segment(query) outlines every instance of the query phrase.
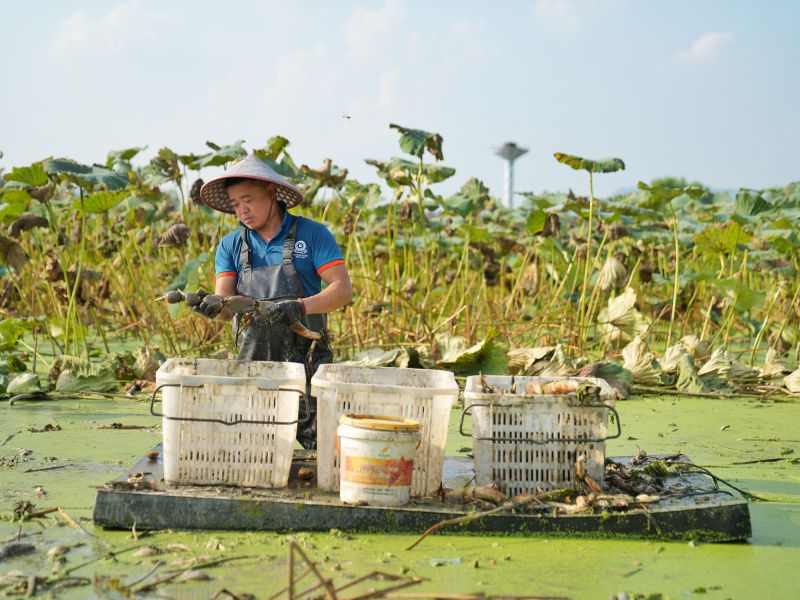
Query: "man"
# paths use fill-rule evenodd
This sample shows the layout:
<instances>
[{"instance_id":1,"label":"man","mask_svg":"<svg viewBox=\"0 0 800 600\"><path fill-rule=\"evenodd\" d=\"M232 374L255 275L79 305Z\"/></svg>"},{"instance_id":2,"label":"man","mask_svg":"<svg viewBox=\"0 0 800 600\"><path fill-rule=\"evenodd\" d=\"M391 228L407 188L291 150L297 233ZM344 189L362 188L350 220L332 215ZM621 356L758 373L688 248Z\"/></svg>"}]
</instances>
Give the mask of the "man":
<instances>
[{"instance_id":1,"label":"man","mask_svg":"<svg viewBox=\"0 0 800 600\"><path fill-rule=\"evenodd\" d=\"M320 364L332 362L332 353L326 333L326 314L343 306L352 299L352 286L341 252L333 236L325 226L312 220L289 214L288 210L302 202L302 194L255 155L250 155L201 187L200 197L206 205L218 211L236 215L241 227L222 238L216 252L216 271L215 294L207 296L194 310L212 319L221 313L219 297L243 295L271 302L264 317L234 317L234 336L239 347L238 360L267 360L305 363L311 342L290 331L289 326L299 322L323 335L314 348L307 374L309 379Z\"/></svg>"}]
</instances>

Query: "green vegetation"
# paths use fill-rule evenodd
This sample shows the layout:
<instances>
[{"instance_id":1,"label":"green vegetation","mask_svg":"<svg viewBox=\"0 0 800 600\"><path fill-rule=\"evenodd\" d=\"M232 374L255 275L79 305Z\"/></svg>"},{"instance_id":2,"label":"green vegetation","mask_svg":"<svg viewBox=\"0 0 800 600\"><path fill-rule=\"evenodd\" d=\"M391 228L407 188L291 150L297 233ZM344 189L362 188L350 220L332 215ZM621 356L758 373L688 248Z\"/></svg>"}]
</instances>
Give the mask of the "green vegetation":
<instances>
[{"instance_id":1,"label":"green vegetation","mask_svg":"<svg viewBox=\"0 0 800 600\"><path fill-rule=\"evenodd\" d=\"M295 211L327 223L341 243L357 293L352 304L331 316L331 326L339 355L369 364L436 366L461 372L536 372L536 360L515 368L514 353L555 348L562 373L603 368L633 342L625 366L634 384L678 385L678 390L705 393L730 388L732 384L766 385L796 369L800 347L798 336L798 236L792 224L800 220L800 183L777 189L717 193L672 177L639 184L637 192L606 199L594 198L593 175L625 168L621 159L592 160L556 152L556 160L589 174L588 198L573 193L539 196L525 192L523 209L508 211L473 177L451 196L437 194L437 184L456 175L439 161L445 160L442 135L395 125L403 156L367 161L386 185L360 183L327 159L319 170L295 163L285 138L273 137L262 148L246 149L242 140L222 147L209 141L205 153L180 154L165 147L144 167L132 163L142 147L110 152L104 164L84 165L65 158L54 158L0 172L0 218L6 230L0 239L0 352L37 361L44 343L53 355L96 356L109 353L110 343L131 342L144 347L158 346L165 354L227 356L232 348L225 324L201 319L183 307L153 301L167 290L213 287L213 253L219 237L236 226L234 219L199 205L200 169L227 164L253 151L304 191L307 201ZM720 352L726 366L702 372L711 349ZM730 364L764 367L744 377Z\"/></svg>"},{"instance_id":2,"label":"green vegetation","mask_svg":"<svg viewBox=\"0 0 800 600\"><path fill-rule=\"evenodd\" d=\"M621 592L663 595L674 600L692 596L692 591L705 587L710 598L792 597L797 584L791 565L800 560L800 493L795 404L733 398L724 401L724 412L717 401L640 396L623 404L624 437L608 443L609 456L635 455L638 445L652 455L685 452L695 463L707 466L722 478L770 500L749 504L754 535L749 543L708 544L679 541L507 536L480 537L458 534L458 527L432 535L411 552L405 550L419 535L356 534L345 532L284 534L265 532L171 531L154 532L104 531L90 522L97 486L125 474L160 438L160 420L149 415L146 403L103 399L18 404L6 412L0 426L0 477L4 483L0 509L0 540L15 540L36 546L33 552L0 563L4 575L16 572L23 575L2 580L7 595L20 580L24 595L28 576L38 576L37 597L109 598L124 586L153 581L172 569L188 569L206 557L234 561L201 569L213 579L166 582L151 592L173 597L209 598L223 588L238 594L251 593L262 599L278 591L286 582L288 541L293 538L337 586L374 570L423 577L429 580L409 590L414 593L558 596L580 599L606 598ZM16 502L31 501L36 511L59 507L83 529L70 527L59 512L19 523L10 520ZM457 434L459 411L452 411L447 452L452 456L468 441ZM78 587L48 591L46 581L62 581L73 576ZM62 429L35 433L27 430L53 423ZM112 428L113 423L153 427L142 430Z\"/></svg>"}]
</instances>

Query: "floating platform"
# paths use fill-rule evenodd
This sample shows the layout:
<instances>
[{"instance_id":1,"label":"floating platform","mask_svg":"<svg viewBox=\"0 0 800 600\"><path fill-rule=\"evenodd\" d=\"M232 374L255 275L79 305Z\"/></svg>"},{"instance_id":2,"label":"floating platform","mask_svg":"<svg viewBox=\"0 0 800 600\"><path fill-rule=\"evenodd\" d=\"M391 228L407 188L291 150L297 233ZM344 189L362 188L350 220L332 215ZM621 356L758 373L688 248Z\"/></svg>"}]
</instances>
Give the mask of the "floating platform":
<instances>
[{"instance_id":1,"label":"floating platform","mask_svg":"<svg viewBox=\"0 0 800 600\"><path fill-rule=\"evenodd\" d=\"M329 531L333 528L348 532L419 534L440 521L471 514L475 510L428 498L413 499L410 504L397 508L346 505L339 501L338 493L321 492L312 481L298 479L299 470L305 466L315 472L313 453L296 450L288 488L275 490L204 486L164 486L160 444L158 462L144 458L129 472L138 474L132 485L130 475L126 475L98 490L93 515L95 524L106 528L148 530L181 529L272 531ZM747 502L737 494L716 488L711 477L701 473L682 473L680 481L690 492L679 497L666 498L641 508L569 515L559 514L497 514L442 529L446 534L593 537L610 537L717 542L745 540L751 536L751 524ZM472 459L467 457L446 457L442 483L450 488L462 487L472 479ZM632 457L614 457L615 461L628 465Z\"/></svg>"}]
</instances>

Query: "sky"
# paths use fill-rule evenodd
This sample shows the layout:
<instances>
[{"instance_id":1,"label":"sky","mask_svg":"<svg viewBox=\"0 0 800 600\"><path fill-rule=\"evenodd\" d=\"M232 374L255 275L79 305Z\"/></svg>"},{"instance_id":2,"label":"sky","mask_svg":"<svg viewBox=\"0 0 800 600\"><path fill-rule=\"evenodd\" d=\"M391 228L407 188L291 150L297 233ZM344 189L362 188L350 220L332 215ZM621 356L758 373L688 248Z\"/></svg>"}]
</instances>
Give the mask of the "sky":
<instances>
[{"instance_id":1,"label":"sky","mask_svg":"<svg viewBox=\"0 0 800 600\"><path fill-rule=\"evenodd\" d=\"M147 145L135 164L143 164L164 145L180 153L203 153L207 139L221 145L244 139L248 148L261 147L273 134L289 137L294 161L317 168L327 156L362 182L379 181L364 159L401 155L391 123L440 133L444 139L444 164L456 168L455 177L433 188L444 195L455 192L469 177L479 177L497 197L502 193L502 161L491 151L508 140L530 150L516 162L515 191L588 191L587 177L555 161L555 151L595 158L620 157L627 170L595 177L595 193L603 196L661 176L681 176L717 188L780 186L800 178L800 52L800 2L775 0L537 0L496 2L408 0L306 1L238 0L234 3L197 0L42 0L3 3L0 51L3 61L0 101L0 169L26 165L49 156L67 156L86 163L104 163L108 150Z\"/></svg>"}]
</instances>

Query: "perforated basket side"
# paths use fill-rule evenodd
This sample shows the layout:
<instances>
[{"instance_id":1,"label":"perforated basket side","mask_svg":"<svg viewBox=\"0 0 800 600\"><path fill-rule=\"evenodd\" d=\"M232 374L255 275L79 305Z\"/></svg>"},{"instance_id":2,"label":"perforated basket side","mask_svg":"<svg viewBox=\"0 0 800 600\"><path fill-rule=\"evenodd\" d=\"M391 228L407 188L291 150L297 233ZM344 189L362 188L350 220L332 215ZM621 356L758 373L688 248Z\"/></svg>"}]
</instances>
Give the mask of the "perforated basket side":
<instances>
[{"instance_id":1,"label":"perforated basket side","mask_svg":"<svg viewBox=\"0 0 800 600\"><path fill-rule=\"evenodd\" d=\"M212 419L228 422L243 420L288 422L297 419L299 393L260 389L255 386L217 385L205 385L197 387L180 387L178 404L171 402L169 411L165 402L164 452L165 462L171 463L171 469L165 469L165 478L170 482L213 485L217 484L253 487L286 487L288 480L297 425L249 424L225 425L221 423L173 420L168 417Z\"/></svg>"},{"instance_id":2,"label":"perforated basket side","mask_svg":"<svg viewBox=\"0 0 800 600\"><path fill-rule=\"evenodd\" d=\"M496 481L505 494L535 493L538 489L547 490L574 486L577 456L585 455L587 472L595 481L602 482L604 463L605 442L575 443L582 439L597 439L606 437L606 413L605 409L577 406L570 402L549 402L504 404L491 403L487 406L472 406L474 438L499 438L503 441L488 439L473 439L477 485L487 485Z\"/></svg>"}]
</instances>

